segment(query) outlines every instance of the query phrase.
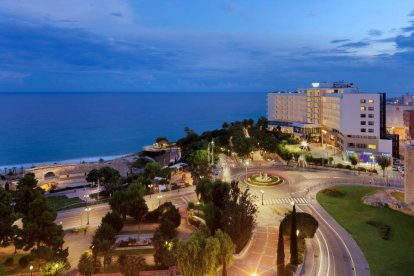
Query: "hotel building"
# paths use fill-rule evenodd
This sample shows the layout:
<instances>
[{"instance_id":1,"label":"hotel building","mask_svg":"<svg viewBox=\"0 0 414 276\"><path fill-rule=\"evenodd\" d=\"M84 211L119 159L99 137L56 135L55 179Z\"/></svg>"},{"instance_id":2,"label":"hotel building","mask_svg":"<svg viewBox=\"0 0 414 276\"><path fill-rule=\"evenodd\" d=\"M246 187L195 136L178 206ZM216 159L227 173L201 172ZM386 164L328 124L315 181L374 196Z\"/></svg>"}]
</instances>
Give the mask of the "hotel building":
<instances>
[{"instance_id":1,"label":"hotel building","mask_svg":"<svg viewBox=\"0 0 414 276\"><path fill-rule=\"evenodd\" d=\"M332 83L312 83L312 87L301 89L292 93L274 92L268 93L268 113L269 129L277 128L284 132L288 132L305 139L315 139L324 145L333 147L342 153L343 158L347 160L350 154L357 153L361 162L374 162L378 155L391 156L393 148L393 141L387 138L385 122L386 122L385 106L386 100L385 93L361 93L353 83L339 82Z\"/></svg>"}]
</instances>

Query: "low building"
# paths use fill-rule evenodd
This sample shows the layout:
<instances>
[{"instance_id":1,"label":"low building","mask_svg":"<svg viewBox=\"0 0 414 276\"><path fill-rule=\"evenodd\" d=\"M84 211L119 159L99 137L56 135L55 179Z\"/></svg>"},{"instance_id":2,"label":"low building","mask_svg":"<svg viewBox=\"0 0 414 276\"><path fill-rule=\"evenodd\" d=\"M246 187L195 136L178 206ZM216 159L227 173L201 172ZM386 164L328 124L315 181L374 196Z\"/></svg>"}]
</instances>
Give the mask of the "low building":
<instances>
[{"instance_id":1,"label":"low building","mask_svg":"<svg viewBox=\"0 0 414 276\"><path fill-rule=\"evenodd\" d=\"M412 139L410 144L406 145L405 150L406 154L405 155L405 165L404 184L404 192L405 202L410 204L414 204L414 139L413 141Z\"/></svg>"},{"instance_id":2,"label":"low building","mask_svg":"<svg viewBox=\"0 0 414 276\"><path fill-rule=\"evenodd\" d=\"M403 116L404 125L405 131L405 135L407 139L414 139L414 110L405 110Z\"/></svg>"},{"instance_id":3,"label":"low building","mask_svg":"<svg viewBox=\"0 0 414 276\"><path fill-rule=\"evenodd\" d=\"M357 86L352 83L340 82L332 83L312 83L312 87L301 89L293 93L274 92L268 93L268 120L270 129L276 128L284 132L288 132L304 139L313 137L323 145L329 146L337 149L341 152L344 159L348 159L349 155L356 153L362 162L373 162L378 155L392 156L392 140L387 137L385 124L386 118L385 104L386 100L385 93L363 93L358 90Z\"/></svg>"},{"instance_id":4,"label":"low building","mask_svg":"<svg viewBox=\"0 0 414 276\"><path fill-rule=\"evenodd\" d=\"M404 121L404 113L407 111L412 111L414 110L414 106L410 105L387 105L386 108L386 122L387 132L391 134L397 134L399 135L401 140L404 140L409 139L406 135L406 129Z\"/></svg>"}]
</instances>

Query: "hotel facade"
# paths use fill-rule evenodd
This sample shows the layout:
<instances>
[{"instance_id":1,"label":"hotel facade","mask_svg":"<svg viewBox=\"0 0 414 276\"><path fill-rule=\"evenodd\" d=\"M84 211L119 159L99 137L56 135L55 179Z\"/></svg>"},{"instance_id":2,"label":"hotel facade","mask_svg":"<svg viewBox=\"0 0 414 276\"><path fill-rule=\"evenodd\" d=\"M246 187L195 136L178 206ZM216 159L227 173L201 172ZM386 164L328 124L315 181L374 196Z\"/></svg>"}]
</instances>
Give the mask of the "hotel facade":
<instances>
[{"instance_id":1,"label":"hotel facade","mask_svg":"<svg viewBox=\"0 0 414 276\"><path fill-rule=\"evenodd\" d=\"M332 83L312 83L312 87L301 89L294 93L274 92L268 93L268 113L269 129L277 128L284 132L288 132L304 139L312 139L320 142L324 145L337 149L346 161L351 154L356 153L362 162L374 162L378 156L392 156L393 141L387 138L386 127L386 112L385 108L386 100L385 93L361 93L353 83L339 82Z\"/></svg>"}]
</instances>

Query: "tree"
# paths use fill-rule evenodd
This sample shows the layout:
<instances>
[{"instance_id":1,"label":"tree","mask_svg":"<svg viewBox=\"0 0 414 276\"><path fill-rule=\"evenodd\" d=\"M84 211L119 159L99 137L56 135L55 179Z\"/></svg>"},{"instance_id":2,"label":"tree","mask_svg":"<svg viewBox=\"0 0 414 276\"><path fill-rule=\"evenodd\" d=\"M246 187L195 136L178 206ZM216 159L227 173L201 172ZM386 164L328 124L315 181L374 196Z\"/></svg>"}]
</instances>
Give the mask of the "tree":
<instances>
[{"instance_id":1,"label":"tree","mask_svg":"<svg viewBox=\"0 0 414 276\"><path fill-rule=\"evenodd\" d=\"M223 267L222 275L225 276L227 275L227 265L231 265L231 264L233 260L233 255L235 250L235 246L232 241L228 234L225 233L220 230L217 230L214 235L213 238L217 239L218 241L220 246L218 252L218 263L220 263Z\"/></svg>"},{"instance_id":2,"label":"tree","mask_svg":"<svg viewBox=\"0 0 414 276\"><path fill-rule=\"evenodd\" d=\"M291 224L290 239L290 256L291 254L290 262L291 264L296 265L298 264L298 249L297 234L296 215L296 208L294 204L293 208Z\"/></svg>"},{"instance_id":3,"label":"tree","mask_svg":"<svg viewBox=\"0 0 414 276\"><path fill-rule=\"evenodd\" d=\"M171 221L166 221L167 223L164 222L164 226L160 225L160 227L155 231L153 239L153 245L155 250L154 259L155 262L164 266L173 266L176 262L175 252L174 251L177 241L176 237L177 233L173 227L171 227ZM166 230L163 228L169 224L170 227L169 232L172 228L174 233L162 233Z\"/></svg>"},{"instance_id":4,"label":"tree","mask_svg":"<svg viewBox=\"0 0 414 276\"><path fill-rule=\"evenodd\" d=\"M94 169L89 172L86 177L87 182L94 182L101 181L104 186L106 191L111 191L116 187L121 176L120 175L119 171L110 167L106 166L99 169Z\"/></svg>"},{"instance_id":5,"label":"tree","mask_svg":"<svg viewBox=\"0 0 414 276\"><path fill-rule=\"evenodd\" d=\"M260 117L259 117L256 123L256 127L260 130L261 130L261 131L266 129L268 124L268 121L266 117L262 116Z\"/></svg>"},{"instance_id":6,"label":"tree","mask_svg":"<svg viewBox=\"0 0 414 276\"><path fill-rule=\"evenodd\" d=\"M225 204L221 217L221 224L222 228L231 238L236 247L236 252L240 252L249 240L256 225L257 207L254 203L255 198L247 188L243 193L239 190L237 182L233 182L232 185L229 198Z\"/></svg>"},{"instance_id":7,"label":"tree","mask_svg":"<svg viewBox=\"0 0 414 276\"><path fill-rule=\"evenodd\" d=\"M142 197L135 197L130 200L128 204L128 215L134 218L136 222L141 222L142 218L145 216L148 211L148 208L144 198Z\"/></svg>"},{"instance_id":8,"label":"tree","mask_svg":"<svg viewBox=\"0 0 414 276\"><path fill-rule=\"evenodd\" d=\"M359 163L359 159L357 155L355 154L351 154L349 157L349 161L350 161L354 168L355 170L355 166Z\"/></svg>"},{"instance_id":9,"label":"tree","mask_svg":"<svg viewBox=\"0 0 414 276\"><path fill-rule=\"evenodd\" d=\"M29 208L29 203L39 196L42 192L41 188L37 187L38 182L35 177L34 173L27 173L24 177L20 179L17 186L16 197L16 203L15 210L22 215L26 215L30 209Z\"/></svg>"},{"instance_id":10,"label":"tree","mask_svg":"<svg viewBox=\"0 0 414 276\"><path fill-rule=\"evenodd\" d=\"M167 220L171 221L174 228L176 228L180 225L181 221L181 216L178 209L170 202L165 202L164 204L160 206L161 213L160 216L160 221Z\"/></svg>"},{"instance_id":11,"label":"tree","mask_svg":"<svg viewBox=\"0 0 414 276\"><path fill-rule=\"evenodd\" d=\"M102 223L105 223L110 225L116 232L120 232L122 229L124 225L124 223L121 217L118 213L114 212L108 212L102 219Z\"/></svg>"},{"instance_id":12,"label":"tree","mask_svg":"<svg viewBox=\"0 0 414 276\"><path fill-rule=\"evenodd\" d=\"M14 234L16 233L17 227L13 225L17 217L13 211L11 194L0 186L0 242L0 246L8 246L13 240Z\"/></svg>"},{"instance_id":13,"label":"tree","mask_svg":"<svg viewBox=\"0 0 414 276\"><path fill-rule=\"evenodd\" d=\"M141 271L144 269L145 265L145 259L141 256L126 256L125 264L121 267L121 272L126 276L139 276Z\"/></svg>"},{"instance_id":14,"label":"tree","mask_svg":"<svg viewBox=\"0 0 414 276\"><path fill-rule=\"evenodd\" d=\"M277 264L276 262L277 268L277 275L284 275L285 263L284 244L283 230L283 226L280 222L278 238L277 253Z\"/></svg>"},{"instance_id":15,"label":"tree","mask_svg":"<svg viewBox=\"0 0 414 276\"><path fill-rule=\"evenodd\" d=\"M383 177L385 177L385 169L391 165L391 159L389 157L383 156L379 156L377 159L378 164L381 168L383 171Z\"/></svg>"},{"instance_id":16,"label":"tree","mask_svg":"<svg viewBox=\"0 0 414 276\"><path fill-rule=\"evenodd\" d=\"M161 170L161 167L159 163L157 162L150 162L152 163L147 163L144 168L144 175L150 179L152 179L156 176L158 175Z\"/></svg>"},{"instance_id":17,"label":"tree","mask_svg":"<svg viewBox=\"0 0 414 276\"><path fill-rule=\"evenodd\" d=\"M207 150L201 150L201 149L195 151L191 153L187 161L190 167L190 169L193 179L196 185L202 178L209 176L209 167Z\"/></svg>"},{"instance_id":18,"label":"tree","mask_svg":"<svg viewBox=\"0 0 414 276\"><path fill-rule=\"evenodd\" d=\"M22 248L26 251L32 249L31 251L33 255L40 259L51 261L62 260L66 260L68 253L68 249L63 249L64 240L63 239L64 234L61 226L55 223L56 217L56 212L49 204L48 200L42 195L38 194L34 200L28 204L28 213L22 218L23 228L18 230L18 237L15 241L16 248Z\"/></svg>"},{"instance_id":19,"label":"tree","mask_svg":"<svg viewBox=\"0 0 414 276\"><path fill-rule=\"evenodd\" d=\"M102 254L105 258L107 256L109 252L116 240L116 231L110 225L106 223L102 223L98 228L93 237L92 242L93 253L94 257L94 262L96 259L98 254ZM104 263L104 269L105 267L105 261Z\"/></svg>"},{"instance_id":20,"label":"tree","mask_svg":"<svg viewBox=\"0 0 414 276\"><path fill-rule=\"evenodd\" d=\"M63 261L59 260L61 261L56 261L48 262L44 264L40 267L41 273L42 271L42 276L55 276L61 274L66 271L70 268L70 264L66 261Z\"/></svg>"},{"instance_id":21,"label":"tree","mask_svg":"<svg viewBox=\"0 0 414 276\"><path fill-rule=\"evenodd\" d=\"M112 210L122 215L123 219L126 220L126 217L128 213L129 207L130 193L127 192L129 191L115 191L109 201L109 204Z\"/></svg>"},{"instance_id":22,"label":"tree","mask_svg":"<svg viewBox=\"0 0 414 276\"><path fill-rule=\"evenodd\" d=\"M215 238L211 237L207 238L199 232L196 232L191 235L190 239L186 240L179 240L176 253L177 259L177 265L180 271L184 275L216 275L219 264L218 257L220 249L220 242Z\"/></svg>"},{"instance_id":23,"label":"tree","mask_svg":"<svg viewBox=\"0 0 414 276\"><path fill-rule=\"evenodd\" d=\"M313 238L318 228L318 221L311 215L307 213L301 212L296 212L296 224L297 230L301 233L301 237L308 238ZM284 219L281 221L281 228L284 232L282 233L285 235L289 235L290 233L292 217L292 213L287 215L286 215Z\"/></svg>"},{"instance_id":24,"label":"tree","mask_svg":"<svg viewBox=\"0 0 414 276\"><path fill-rule=\"evenodd\" d=\"M89 249L88 251L85 251L81 256L79 260L78 267L80 274L83 275L89 276L93 274L95 266L94 265L94 261L92 253Z\"/></svg>"}]
</instances>

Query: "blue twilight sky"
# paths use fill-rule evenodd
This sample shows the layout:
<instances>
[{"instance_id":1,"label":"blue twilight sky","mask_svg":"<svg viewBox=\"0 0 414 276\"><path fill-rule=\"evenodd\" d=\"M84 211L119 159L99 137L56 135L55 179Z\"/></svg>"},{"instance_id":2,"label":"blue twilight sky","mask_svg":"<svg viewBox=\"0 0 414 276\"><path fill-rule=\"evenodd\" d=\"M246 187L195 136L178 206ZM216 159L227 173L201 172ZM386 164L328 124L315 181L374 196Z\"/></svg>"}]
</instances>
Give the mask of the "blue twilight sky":
<instances>
[{"instance_id":1,"label":"blue twilight sky","mask_svg":"<svg viewBox=\"0 0 414 276\"><path fill-rule=\"evenodd\" d=\"M293 89L306 86L311 82L344 80L358 83L360 90L397 93L414 91L414 2L410 0L391 1L387 0L237 0L69 0L0 0L0 91L207 91L261 91Z\"/></svg>"}]
</instances>

